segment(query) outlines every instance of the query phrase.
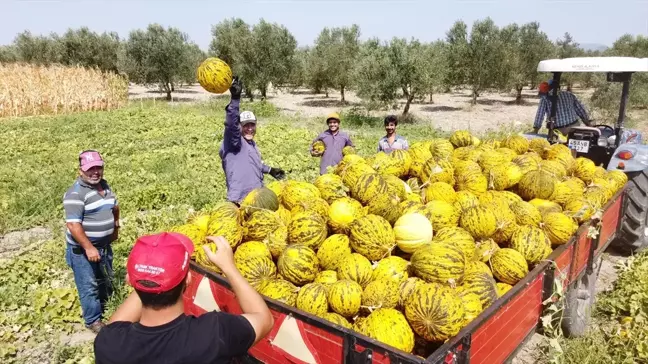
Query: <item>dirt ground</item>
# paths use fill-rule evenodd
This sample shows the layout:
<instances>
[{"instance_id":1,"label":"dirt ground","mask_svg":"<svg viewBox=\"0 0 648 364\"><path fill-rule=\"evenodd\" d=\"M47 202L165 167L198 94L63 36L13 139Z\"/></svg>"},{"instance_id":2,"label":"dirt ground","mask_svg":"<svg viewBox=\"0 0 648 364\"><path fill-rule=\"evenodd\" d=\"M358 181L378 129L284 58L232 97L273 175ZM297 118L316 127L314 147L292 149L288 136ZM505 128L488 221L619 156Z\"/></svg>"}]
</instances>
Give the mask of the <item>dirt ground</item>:
<instances>
[{"instance_id":1,"label":"dirt ground","mask_svg":"<svg viewBox=\"0 0 648 364\"><path fill-rule=\"evenodd\" d=\"M477 105L470 105L471 97L468 90L444 94L434 95L432 104L428 98L425 103L416 103L411 106L411 111L420 121L429 122L431 126L446 130L467 129L477 132L507 128L531 128L538 104L537 91L523 90L523 105L516 105L514 94L485 93L478 98ZM287 90L283 89L272 89L268 95L268 100L277 106L284 113L299 117L321 117L333 111L339 112L361 105L361 101L351 90L345 93L346 103L340 102L340 93L335 91L330 92L328 97L324 94L315 94L306 89ZM172 94L172 103L204 101L216 96L207 92L198 85L193 85L182 88ZM154 89L133 85L129 91L130 99L134 101L142 99L156 99L164 102L164 96ZM371 113L379 116L391 113L400 114L405 102L401 99L401 108L397 110L384 110ZM589 93L574 91L578 94Z\"/></svg>"}]
</instances>

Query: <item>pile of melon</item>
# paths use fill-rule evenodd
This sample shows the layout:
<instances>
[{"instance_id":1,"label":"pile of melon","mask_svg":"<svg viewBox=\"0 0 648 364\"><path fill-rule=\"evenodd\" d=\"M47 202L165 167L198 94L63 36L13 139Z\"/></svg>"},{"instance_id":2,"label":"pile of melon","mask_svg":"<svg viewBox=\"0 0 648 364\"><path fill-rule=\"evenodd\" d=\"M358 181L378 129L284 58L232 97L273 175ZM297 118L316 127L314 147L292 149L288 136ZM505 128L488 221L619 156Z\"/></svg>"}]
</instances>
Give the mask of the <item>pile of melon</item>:
<instances>
[{"instance_id":1,"label":"pile of melon","mask_svg":"<svg viewBox=\"0 0 648 364\"><path fill-rule=\"evenodd\" d=\"M348 151L340 163L312 182L290 180L282 182L275 181L250 193L238 207L231 203L223 203L173 230L186 234L198 245L206 244L205 235L224 235L235 249L235 262L243 276L262 294L370 337L401 350L424 356L429 343L441 343L452 337L524 277L538 263L548 258L554 248L569 241L581 224L589 221L627 182L626 174L618 171L607 171L586 158L575 158L564 144L551 145L544 139L529 140L519 135L512 135L502 140L481 141L466 131L457 131L448 139L436 139L415 143L406 151L399 150L362 157ZM218 271L207 259L202 249L196 249L195 261L205 267Z\"/></svg>"}]
</instances>

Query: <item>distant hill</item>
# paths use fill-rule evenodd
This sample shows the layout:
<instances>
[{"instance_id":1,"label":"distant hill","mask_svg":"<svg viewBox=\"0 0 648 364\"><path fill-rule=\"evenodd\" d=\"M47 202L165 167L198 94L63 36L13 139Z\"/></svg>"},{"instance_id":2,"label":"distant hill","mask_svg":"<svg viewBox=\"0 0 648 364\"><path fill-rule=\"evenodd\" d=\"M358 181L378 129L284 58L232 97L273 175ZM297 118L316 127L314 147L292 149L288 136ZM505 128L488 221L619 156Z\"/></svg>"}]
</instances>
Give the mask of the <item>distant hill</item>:
<instances>
[{"instance_id":1,"label":"distant hill","mask_svg":"<svg viewBox=\"0 0 648 364\"><path fill-rule=\"evenodd\" d=\"M596 43L583 43L585 44L580 44L580 47L587 51L604 51L608 49L609 49L609 47L605 45Z\"/></svg>"}]
</instances>

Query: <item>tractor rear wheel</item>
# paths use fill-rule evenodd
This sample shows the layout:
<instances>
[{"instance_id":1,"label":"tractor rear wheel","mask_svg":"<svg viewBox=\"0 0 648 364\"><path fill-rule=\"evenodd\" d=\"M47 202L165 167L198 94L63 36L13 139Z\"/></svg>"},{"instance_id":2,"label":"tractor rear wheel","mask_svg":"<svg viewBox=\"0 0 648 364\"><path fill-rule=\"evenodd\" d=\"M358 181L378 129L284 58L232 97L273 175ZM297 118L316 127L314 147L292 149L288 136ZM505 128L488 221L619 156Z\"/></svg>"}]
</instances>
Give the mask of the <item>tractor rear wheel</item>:
<instances>
[{"instance_id":1,"label":"tractor rear wheel","mask_svg":"<svg viewBox=\"0 0 648 364\"><path fill-rule=\"evenodd\" d=\"M630 254L636 253L648 247L648 169L641 171L628 173L628 181L624 198L624 210L622 214L620 227L614 240L611 245L623 253Z\"/></svg>"}]
</instances>

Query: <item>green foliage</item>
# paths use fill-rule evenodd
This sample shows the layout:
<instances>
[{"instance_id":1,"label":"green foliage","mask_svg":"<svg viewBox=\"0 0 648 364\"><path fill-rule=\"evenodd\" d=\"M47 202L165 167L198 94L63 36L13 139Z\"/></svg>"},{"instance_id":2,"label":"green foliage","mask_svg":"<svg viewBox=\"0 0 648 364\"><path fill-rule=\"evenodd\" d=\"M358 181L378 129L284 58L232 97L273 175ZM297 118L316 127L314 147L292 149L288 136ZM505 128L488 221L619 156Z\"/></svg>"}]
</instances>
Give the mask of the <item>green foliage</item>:
<instances>
[{"instance_id":1,"label":"green foliage","mask_svg":"<svg viewBox=\"0 0 648 364\"><path fill-rule=\"evenodd\" d=\"M125 46L126 62L123 66L131 81L144 84L158 84L160 88L166 92L168 101L175 85L182 81L190 81L195 80L195 73L200 61L200 51L196 44L190 42L186 34L175 28L166 29L158 24L151 24L144 30L136 30L131 32Z\"/></svg>"},{"instance_id":2,"label":"green foliage","mask_svg":"<svg viewBox=\"0 0 648 364\"><path fill-rule=\"evenodd\" d=\"M282 25L267 22L261 18L259 23L251 27L240 18L224 20L212 27L212 39L209 53L226 61L243 80L246 87L246 93L251 99L253 90L259 90L262 98L266 98L269 85L281 85L289 80L293 68L295 51L297 44L293 35Z\"/></svg>"},{"instance_id":3,"label":"green foliage","mask_svg":"<svg viewBox=\"0 0 648 364\"><path fill-rule=\"evenodd\" d=\"M494 86L497 82L505 55L500 36L500 30L490 18L475 21L469 36L466 24L462 21L457 21L446 35L450 53L450 67L455 69L449 74L448 82L454 86L468 85L472 92L472 101L474 105L480 93Z\"/></svg>"}]
</instances>

